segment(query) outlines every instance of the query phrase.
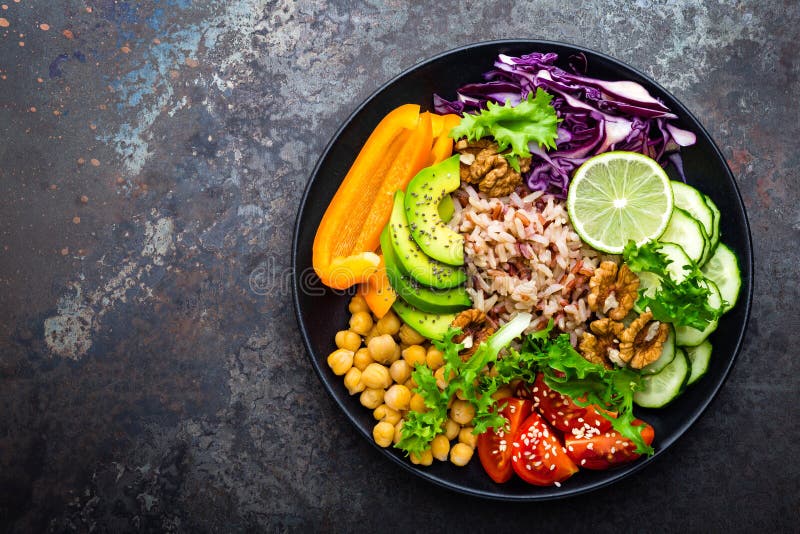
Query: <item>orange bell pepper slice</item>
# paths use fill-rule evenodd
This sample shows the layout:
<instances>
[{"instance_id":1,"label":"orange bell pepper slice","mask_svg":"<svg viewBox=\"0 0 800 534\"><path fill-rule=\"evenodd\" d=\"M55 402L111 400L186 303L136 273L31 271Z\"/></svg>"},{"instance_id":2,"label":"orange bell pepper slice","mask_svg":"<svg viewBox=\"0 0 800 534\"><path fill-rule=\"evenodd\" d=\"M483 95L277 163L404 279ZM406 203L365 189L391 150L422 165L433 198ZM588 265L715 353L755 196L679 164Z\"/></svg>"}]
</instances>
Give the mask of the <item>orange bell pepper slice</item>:
<instances>
[{"instance_id":1,"label":"orange bell pepper slice","mask_svg":"<svg viewBox=\"0 0 800 534\"><path fill-rule=\"evenodd\" d=\"M454 144L453 139L448 136L453 127L459 124L461 117L455 114L439 115L440 128L435 136L434 142L431 151L431 164L439 163L451 156Z\"/></svg>"},{"instance_id":2,"label":"orange bell pepper slice","mask_svg":"<svg viewBox=\"0 0 800 534\"><path fill-rule=\"evenodd\" d=\"M383 261L383 256L381 256L378 270L371 276L367 282L360 285L359 292L364 298L368 306L374 315L378 318L383 317L391 308L397 298L397 294L393 289L386 274L385 267Z\"/></svg>"},{"instance_id":3,"label":"orange bell pepper slice","mask_svg":"<svg viewBox=\"0 0 800 534\"><path fill-rule=\"evenodd\" d=\"M373 252L378 246L378 237L391 212L391 191L388 204L377 201L394 180L400 182L404 173L412 173L408 180L428 163L426 159L417 170L411 169L417 161L417 146L426 139L428 148L431 142L430 119L420 121L420 110L418 105L409 104L398 107L385 116L368 138L325 212L314 239L312 264L317 274L325 285L337 289L343 289L367 280L379 267L380 257Z\"/></svg>"},{"instance_id":4,"label":"orange bell pepper slice","mask_svg":"<svg viewBox=\"0 0 800 534\"><path fill-rule=\"evenodd\" d=\"M381 232L388 222L391 214L395 191L404 190L413 177L429 164L430 150L432 141L431 120L431 113L421 113L419 125L408 139L384 176L380 188L371 205L360 234L354 248L358 250L375 250L379 245Z\"/></svg>"}]
</instances>

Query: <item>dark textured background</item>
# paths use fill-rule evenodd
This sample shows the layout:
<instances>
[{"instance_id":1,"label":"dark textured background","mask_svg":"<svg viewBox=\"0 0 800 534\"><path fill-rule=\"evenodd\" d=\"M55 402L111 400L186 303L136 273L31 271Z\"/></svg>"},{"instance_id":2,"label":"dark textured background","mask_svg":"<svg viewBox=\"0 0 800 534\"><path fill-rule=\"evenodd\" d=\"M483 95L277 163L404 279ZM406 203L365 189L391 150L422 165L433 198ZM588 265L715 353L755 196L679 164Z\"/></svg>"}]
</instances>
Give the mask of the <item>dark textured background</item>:
<instances>
[{"instance_id":1,"label":"dark textured background","mask_svg":"<svg viewBox=\"0 0 800 534\"><path fill-rule=\"evenodd\" d=\"M0 531L54 531L431 530L491 531L504 530L793 531L800 516L800 470L796 464L797 420L798 248L800 237L798 58L800 10L796 1L694 2L640 0L611 8L606 1L471 2L370 2L145 0L140 2L0 0ZM503 37L538 38L571 42L608 53L651 75L684 102L710 130L734 171L750 214L755 250L755 299L746 344L728 381L704 417L654 465L612 487L568 501L526 505L486 503L431 486L390 463L356 433L323 390L303 351L290 302L289 253L293 221L310 169L340 122L380 84L426 57L469 42Z\"/></svg>"}]
</instances>

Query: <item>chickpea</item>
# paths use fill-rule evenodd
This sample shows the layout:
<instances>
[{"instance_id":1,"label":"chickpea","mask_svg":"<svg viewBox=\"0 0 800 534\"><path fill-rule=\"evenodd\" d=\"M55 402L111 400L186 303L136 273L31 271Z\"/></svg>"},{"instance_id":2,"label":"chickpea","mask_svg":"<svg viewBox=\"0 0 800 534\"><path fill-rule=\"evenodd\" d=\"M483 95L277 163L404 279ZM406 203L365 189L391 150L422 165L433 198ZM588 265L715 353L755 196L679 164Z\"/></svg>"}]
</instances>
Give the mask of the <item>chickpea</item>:
<instances>
[{"instance_id":1,"label":"chickpea","mask_svg":"<svg viewBox=\"0 0 800 534\"><path fill-rule=\"evenodd\" d=\"M387 365L392 363L397 345L391 335L383 334L370 339L367 345L371 355L374 360Z\"/></svg>"},{"instance_id":2,"label":"chickpea","mask_svg":"<svg viewBox=\"0 0 800 534\"><path fill-rule=\"evenodd\" d=\"M389 423L393 426L398 423L401 419L401 414L396 410L390 407L386 404L382 404L376 408L373 412L373 417L377 420L381 421L385 421Z\"/></svg>"},{"instance_id":3,"label":"chickpea","mask_svg":"<svg viewBox=\"0 0 800 534\"><path fill-rule=\"evenodd\" d=\"M414 453L410 453L410 459L413 464L417 465L430 466L433 462L433 456L430 448L425 450L418 454Z\"/></svg>"},{"instance_id":4,"label":"chickpea","mask_svg":"<svg viewBox=\"0 0 800 534\"><path fill-rule=\"evenodd\" d=\"M401 322L394 312L390 310L382 317L378 320L377 325L378 330L381 335L383 334L396 335L399 331L401 326Z\"/></svg>"},{"instance_id":5,"label":"chickpea","mask_svg":"<svg viewBox=\"0 0 800 534\"><path fill-rule=\"evenodd\" d=\"M411 369L405 360L399 359L391 364L390 368L389 368L392 379L397 383L402 384L406 382L410 379L411 375Z\"/></svg>"},{"instance_id":6,"label":"chickpea","mask_svg":"<svg viewBox=\"0 0 800 534\"><path fill-rule=\"evenodd\" d=\"M383 389L367 388L361 394L359 399L361 404L365 407L371 409L375 409L383 403L383 399L385 392Z\"/></svg>"},{"instance_id":7,"label":"chickpea","mask_svg":"<svg viewBox=\"0 0 800 534\"><path fill-rule=\"evenodd\" d=\"M368 345L370 341L371 340L379 335L377 327L373 325L369 332L367 334L364 338L364 342Z\"/></svg>"},{"instance_id":8,"label":"chickpea","mask_svg":"<svg viewBox=\"0 0 800 534\"><path fill-rule=\"evenodd\" d=\"M404 421L404 420L401 419L395 426L394 424L394 432L393 443L396 444L401 440L402 436L402 429Z\"/></svg>"},{"instance_id":9,"label":"chickpea","mask_svg":"<svg viewBox=\"0 0 800 534\"><path fill-rule=\"evenodd\" d=\"M368 306L366 301L362 295L355 295L351 300L349 304L348 308L351 314L355 314L361 312L368 312L369 310Z\"/></svg>"},{"instance_id":10,"label":"chickpea","mask_svg":"<svg viewBox=\"0 0 800 534\"><path fill-rule=\"evenodd\" d=\"M354 354L353 352L345 349L337 349L328 356L327 361L328 364L335 374L339 376L346 374L348 370L352 367Z\"/></svg>"},{"instance_id":11,"label":"chickpea","mask_svg":"<svg viewBox=\"0 0 800 534\"><path fill-rule=\"evenodd\" d=\"M384 398L384 402L391 408L398 411L408 410L411 397L411 392L406 386L399 384L393 384L386 392Z\"/></svg>"},{"instance_id":12,"label":"chickpea","mask_svg":"<svg viewBox=\"0 0 800 534\"><path fill-rule=\"evenodd\" d=\"M353 314L350 319L349 324L351 330L360 335L365 336L369 333L373 326L373 320L369 312L364 311L360 311Z\"/></svg>"},{"instance_id":13,"label":"chickpea","mask_svg":"<svg viewBox=\"0 0 800 534\"><path fill-rule=\"evenodd\" d=\"M408 345L420 344L424 342L425 338L410 327L406 324L403 324L400 328L398 334L402 342Z\"/></svg>"},{"instance_id":14,"label":"chickpea","mask_svg":"<svg viewBox=\"0 0 800 534\"><path fill-rule=\"evenodd\" d=\"M361 347L361 338L357 333L347 330L343 330L336 333L335 338L335 343L338 348L348 350L355 352Z\"/></svg>"},{"instance_id":15,"label":"chickpea","mask_svg":"<svg viewBox=\"0 0 800 534\"><path fill-rule=\"evenodd\" d=\"M344 376L344 384L350 395L354 395L357 393L361 393L366 387L361 380L361 371L355 367L351 367Z\"/></svg>"},{"instance_id":16,"label":"chickpea","mask_svg":"<svg viewBox=\"0 0 800 534\"><path fill-rule=\"evenodd\" d=\"M429 368L434 371L438 369L444 365L443 353L434 346L428 348L426 356L426 363Z\"/></svg>"},{"instance_id":17,"label":"chickpea","mask_svg":"<svg viewBox=\"0 0 800 534\"><path fill-rule=\"evenodd\" d=\"M477 446L477 436L473 432L475 428L471 426L467 426L460 429L458 436L459 442L467 445L473 448Z\"/></svg>"},{"instance_id":18,"label":"chickpea","mask_svg":"<svg viewBox=\"0 0 800 534\"><path fill-rule=\"evenodd\" d=\"M498 400L508 398L514 395L509 386L502 386L490 396L495 400Z\"/></svg>"},{"instance_id":19,"label":"chickpea","mask_svg":"<svg viewBox=\"0 0 800 534\"><path fill-rule=\"evenodd\" d=\"M453 440L458 436L461 426L450 418L448 418L444 425L444 433L448 440Z\"/></svg>"},{"instance_id":20,"label":"chickpea","mask_svg":"<svg viewBox=\"0 0 800 534\"><path fill-rule=\"evenodd\" d=\"M363 372L368 365L374 361L367 348L363 347L355 352L353 365L361 371Z\"/></svg>"},{"instance_id":21,"label":"chickpea","mask_svg":"<svg viewBox=\"0 0 800 534\"><path fill-rule=\"evenodd\" d=\"M395 344L395 348L391 358L391 363L392 363L400 359L402 354L402 350L400 346L401 345Z\"/></svg>"},{"instance_id":22,"label":"chickpea","mask_svg":"<svg viewBox=\"0 0 800 534\"><path fill-rule=\"evenodd\" d=\"M450 451L450 461L457 466L464 466L468 464L472 457L474 452L473 448L463 443L458 443L452 447Z\"/></svg>"},{"instance_id":23,"label":"chickpea","mask_svg":"<svg viewBox=\"0 0 800 534\"><path fill-rule=\"evenodd\" d=\"M409 404L409 410L424 413L429 410L425 404L424 399L421 394L415 393L411 398Z\"/></svg>"},{"instance_id":24,"label":"chickpea","mask_svg":"<svg viewBox=\"0 0 800 534\"><path fill-rule=\"evenodd\" d=\"M384 421L380 421L373 427L373 437L376 443L381 447L385 448L391 446L394 433L394 425Z\"/></svg>"},{"instance_id":25,"label":"chickpea","mask_svg":"<svg viewBox=\"0 0 800 534\"><path fill-rule=\"evenodd\" d=\"M392 380L388 368L378 363L373 363L367 364L367 367L362 371L361 378L362 383L368 388L377 389L384 389L388 387L392 384Z\"/></svg>"},{"instance_id":26,"label":"chickpea","mask_svg":"<svg viewBox=\"0 0 800 534\"><path fill-rule=\"evenodd\" d=\"M411 368L415 367L421 364L425 364L426 360L426 352L424 348L420 345L412 345L402 351L402 356Z\"/></svg>"},{"instance_id":27,"label":"chickpea","mask_svg":"<svg viewBox=\"0 0 800 534\"><path fill-rule=\"evenodd\" d=\"M437 386L438 388L444 390L447 386L448 380L445 379L445 367L441 367L434 372L434 377L436 378Z\"/></svg>"},{"instance_id":28,"label":"chickpea","mask_svg":"<svg viewBox=\"0 0 800 534\"><path fill-rule=\"evenodd\" d=\"M418 384L416 382L413 377L407 380L404 384L407 388L413 392L417 388Z\"/></svg>"},{"instance_id":29,"label":"chickpea","mask_svg":"<svg viewBox=\"0 0 800 534\"><path fill-rule=\"evenodd\" d=\"M431 451L434 458L440 461L446 461L450 450L450 442L447 437L443 434L439 434L432 440L431 445Z\"/></svg>"},{"instance_id":30,"label":"chickpea","mask_svg":"<svg viewBox=\"0 0 800 534\"><path fill-rule=\"evenodd\" d=\"M467 401L458 399L454 401L450 409L450 417L458 424L465 425L471 422L475 414L475 409L471 403Z\"/></svg>"}]
</instances>

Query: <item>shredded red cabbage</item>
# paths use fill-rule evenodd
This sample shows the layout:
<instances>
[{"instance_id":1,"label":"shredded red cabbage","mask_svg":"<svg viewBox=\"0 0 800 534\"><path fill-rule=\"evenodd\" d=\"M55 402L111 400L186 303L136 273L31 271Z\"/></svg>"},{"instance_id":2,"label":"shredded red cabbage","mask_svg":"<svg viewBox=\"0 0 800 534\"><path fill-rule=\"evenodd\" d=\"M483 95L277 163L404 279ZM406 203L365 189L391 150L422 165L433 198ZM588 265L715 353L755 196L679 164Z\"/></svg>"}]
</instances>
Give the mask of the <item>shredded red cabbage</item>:
<instances>
[{"instance_id":1,"label":"shredded red cabbage","mask_svg":"<svg viewBox=\"0 0 800 534\"><path fill-rule=\"evenodd\" d=\"M538 52L516 57L500 54L494 64L495 68L484 74L484 82L464 85L458 91L455 101L449 101L437 95L432 96L436 113L455 113L461 115L483 109L488 101L502 104L509 100L514 106L540 87L553 95L552 103L560 119L555 150L545 151L532 143L529 149L533 155L531 169L525 176L527 184L532 190L544 190L566 198L571 172L592 156L611 150L635 151L649 156L664 166L671 160L682 178L683 172L678 148L696 143L696 134L679 128L670 122L677 118L659 99L655 98L641 85L632 81L605 81L585 76L587 62L583 53L569 58L570 73L556 66L557 54Z\"/></svg>"}]
</instances>

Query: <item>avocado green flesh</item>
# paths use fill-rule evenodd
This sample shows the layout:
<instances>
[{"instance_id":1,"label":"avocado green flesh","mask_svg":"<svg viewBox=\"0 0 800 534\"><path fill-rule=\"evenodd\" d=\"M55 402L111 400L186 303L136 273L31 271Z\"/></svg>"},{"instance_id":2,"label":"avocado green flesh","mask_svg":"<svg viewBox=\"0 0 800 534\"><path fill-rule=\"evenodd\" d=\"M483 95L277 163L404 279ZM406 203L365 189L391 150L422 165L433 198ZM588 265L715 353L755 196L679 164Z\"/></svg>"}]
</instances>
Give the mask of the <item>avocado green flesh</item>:
<instances>
[{"instance_id":1,"label":"avocado green flesh","mask_svg":"<svg viewBox=\"0 0 800 534\"><path fill-rule=\"evenodd\" d=\"M435 314L427 313L413 307L402 300L398 298L394 303L392 307L403 322L421 335L429 339L436 340L442 340L445 336L450 326L455 319L457 314L453 313L449 314Z\"/></svg>"},{"instance_id":2,"label":"avocado green flesh","mask_svg":"<svg viewBox=\"0 0 800 534\"><path fill-rule=\"evenodd\" d=\"M401 190L395 193L393 209L388 226L392 245L396 256L398 266L404 274L409 276L421 284L440 289L457 287L466 281L466 272L462 269L433 260L422 251L413 238L406 218L404 204L405 195Z\"/></svg>"},{"instance_id":3,"label":"avocado green flesh","mask_svg":"<svg viewBox=\"0 0 800 534\"><path fill-rule=\"evenodd\" d=\"M403 300L424 312L437 313L444 313L460 311L471 306L471 299L463 286L451 289L437 290L421 285L412 279L403 274L398 265L387 227L383 231L380 239L386 272L387 276L392 287Z\"/></svg>"},{"instance_id":4,"label":"avocado green flesh","mask_svg":"<svg viewBox=\"0 0 800 534\"><path fill-rule=\"evenodd\" d=\"M445 223L449 222L452 218L455 212L455 208L453 198L451 195L445 195L440 202L437 209L440 217Z\"/></svg>"},{"instance_id":5,"label":"avocado green flesh","mask_svg":"<svg viewBox=\"0 0 800 534\"><path fill-rule=\"evenodd\" d=\"M407 188L405 198L405 212L411 234L419 247L426 255L445 264L459 266L464 264L464 238L446 225L439 214L438 207L443 198L460 186L459 156L456 155L438 164L423 169L412 179Z\"/></svg>"}]
</instances>

